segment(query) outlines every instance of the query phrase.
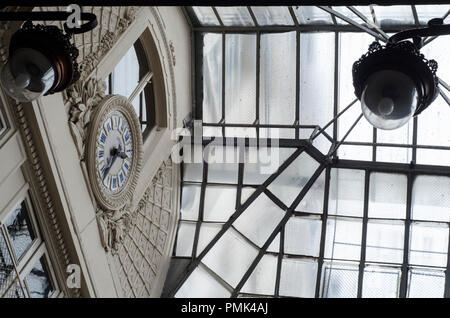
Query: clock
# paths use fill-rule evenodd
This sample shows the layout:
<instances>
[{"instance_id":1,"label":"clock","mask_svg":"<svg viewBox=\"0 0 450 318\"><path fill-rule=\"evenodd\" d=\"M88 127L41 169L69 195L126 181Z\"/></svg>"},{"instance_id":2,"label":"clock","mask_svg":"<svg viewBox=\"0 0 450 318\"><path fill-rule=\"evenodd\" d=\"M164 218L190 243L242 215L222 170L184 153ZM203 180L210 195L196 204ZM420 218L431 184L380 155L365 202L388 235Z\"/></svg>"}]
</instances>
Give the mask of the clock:
<instances>
[{"instance_id":1,"label":"clock","mask_svg":"<svg viewBox=\"0 0 450 318\"><path fill-rule=\"evenodd\" d=\"M131 200L137 181L140 170L142 153L142 135L138 118L131 103L125 97L118 95L107 95L95 109L90 123L87 152L87 164L89 177L94 195L102 207L109 210L118 210Z\"/></svg>"}]
</instances>

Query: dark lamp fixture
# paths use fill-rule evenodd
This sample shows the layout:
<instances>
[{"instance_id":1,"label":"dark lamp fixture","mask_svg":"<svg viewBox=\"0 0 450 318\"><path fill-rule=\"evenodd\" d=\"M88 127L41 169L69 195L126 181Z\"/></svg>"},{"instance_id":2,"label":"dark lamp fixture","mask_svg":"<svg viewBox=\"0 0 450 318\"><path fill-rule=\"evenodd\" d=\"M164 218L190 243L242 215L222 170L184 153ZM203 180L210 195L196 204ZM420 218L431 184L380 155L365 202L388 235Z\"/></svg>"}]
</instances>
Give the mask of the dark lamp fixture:
<instances>
[{"instance_id":1,"label":"dark lamp fixture","mask_svg":"<svg viewBox=\"0 0 450 318\"><path fill-rule=\"evenodd\" d=\"M79 79L80 74L76 60L79 53L77 48L70 41L72 33L81 33L91 29L97 25L96 16L89 16L90 22L80 30L69 30L65 24L66 34L56 26L33 25L31 21L26 21L18 31L12 35L9 48L9 55L7 63L2 67L0 75L0 82L6 93L17 101L28 102L36 99L42 96L62 91ZM60 19L67 17L67 13L59 12L44 12L46 19ZM28 15L35 13L31 11Z\"/></svg>"},{"instance_id":2,"label":"dark lamp fixture","mask_svg":"<svg viewBox=\"0 0 450 318\"><path fill-rule=\"evenodd\" d=\"M369 47L369 51L354 63L352 71L355 94L360 101L363 115L374 127L386 130L396 129L407 123L412 117L418 115L432 103L439 93L438 80L436 73L438 65L436 61L427 59L419 52L423 44L421 36L436 36L450 33L450 25L442 25L442 19L432 19L426 28L404 31L393 35L384 46L375 41ZM413 41L406 40L411 37Z\"/></svg>"}]
</instances>

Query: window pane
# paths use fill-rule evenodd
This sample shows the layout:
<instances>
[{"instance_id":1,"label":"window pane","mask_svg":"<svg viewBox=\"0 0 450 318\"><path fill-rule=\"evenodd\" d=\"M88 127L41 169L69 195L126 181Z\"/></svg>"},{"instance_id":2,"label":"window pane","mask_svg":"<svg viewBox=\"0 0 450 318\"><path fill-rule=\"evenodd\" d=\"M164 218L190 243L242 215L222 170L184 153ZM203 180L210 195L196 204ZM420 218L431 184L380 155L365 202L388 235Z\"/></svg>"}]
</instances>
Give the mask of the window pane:
<instances>
[{"instance_id":1,"label":"window pane","mask_svg":"<svg viewBox=\"0 0 450 318\"><path fill-rule=\"evenodd\" d=\"M236 187L220 186L207 186L205 190L204 213L203 217L205 221L223 222L227 221L230 216L235 212L236 198Z\"/></svg>"},{"instance_id":2,"label":"window pane","mask_svg":"<svg viewBox=\"0 0 450 318\"><path fill-rule=\"evenodd\" d=\"M379 129L377 131L377 143L384 143L407 144L412 144L413 126L413 121L411 120L406 124L398 129L386 131ZM376 156L377 161L387 162L391 162L408 163L412 160L412 148L386 147L377 147L377 151Z\"/></svg>"},{"instance_id":3,"label":"window pane","mask_svg":"<svg viewBox=\"0 0 450 318\"><path fill-rule=\"evenodd\" d=\"M317 262L309 259L298 259L286 258L282 260L282 265L280 281L280 288L279 292L280 296L287 296L300 297L313 298L315 294L315 289L317 274Z\"/></svg>"},{"instance_id":4,"label":"window pane","mask_svg":"<svg viewBox=\"0 0 450 318\"><path fill-rule=\"evenodd\" d=\"M362 227L362 219L340 218L329 217L327 221L327 227L325 249L324 257L330 259L359 260L361 251Z\"/></svg>"},{"instance_id":5,"label":"window pane","mask_svg":"<svg viewBox=\"0 0 450 318\"><path fill-rule=\"evenodd\" d=\"M252 273L243 287L241 292L248 293L268 295L273 295L275 287L276 276L277 270L277 257L272 255L264 255Z\"/></svg>"},{"instance_id":6,"label":"window pane","mask_svg":"<svg viewBox=\"0 0 450 318\"><path fill-rule=\"evenodd\" d=\"M364 269L363 284L362 297L367 298L394 298L398 297L398 290L400 283L401 272L400 269L383 268L381 267L369 266Z\"/></svg>"},{"instance_id":7,"label":"window pane","mask_svg":"<svg viewBox=\"0 0 450 318\"><path fill-rule=\"evenodd\" d=\"M222 224L212 223L202 223L200 230L198 246L197 247L197 257L211 241L217 234L220 230L222 226Z\"/></svg>"},{"instance_id":8,"label":"window pane","mask_svg":"<svg viewBox=\"0 0 450 318\"><path fill-rule=\"evenodd\" d=\"M260 63L260 122L263 124L293 124L295 119L295 94L296 73L295 69L296 61L296 32L286 32L288 33L261 34Z\"/></svg>"},{"instance_id":9,"label":"window pane","mask_svg":"<svg viewBox=\"0 0 450 318\"><path fill-rule=\"evenodd\" d=\"M261 248L285 214L283 211L264 194L260 194L258 198L244 211L234 223L234 225L240 232L251 240Z\"/></svg>"},{"instance_id":10,"label":"window pane","mask_svg":"<svg viewBox=\"0 0 450 318\"><path fill-rule=\"evenodd\" d=\"M406 212L407 188L407 176L403 175L386 173L372 173L370 176L369 205L369 217L389 218L398 219L404 219Z\"/></svg>"},{"instance_id":11,"label":"window pane","mask_svg":"<svg viewBox=\"0 0 450 318\"><path fill-rule=\"evenodd\" d=\"M400 5L384 6L380 6L376 5L374 8L375 14L379 23L380 23L382 27L390 25L406 24L410 24L410 25L414 24L414 19L411 6L409 5Z\"/></svg>"},{"instance_id":12,"label":"window pane","mask_svg":"<svg viewBox=\"0 0 450 318\"><path fill-rule=\"evenodd\" d=\"M15 273L12 258L8 251L7 244L4 238L2 233L0 231L0 296L5 292L10 285L12 280L14 279Z\"/></svg>"},{"instance_id":13,"label":"window pane","mask_svg":"<svg viewBox=\"0 0 450 318\"><path fill-rule=\"evenodd\" d=\"M322 286L322 298L356 298L357 296L359 270L359 266L356 264L344 264L324 263L323 271Z\"/></svg>"},{"instance_id":14,"label":"window pane","mask_svg":"<svg viewBox=\"0 0 450 318\"><path fill-rule=\"evenodd\" d=\"M409 271L408 288L408 297L413 298L441 298L444 296L445 282L445 273L442 271L419 269L412 269Z\"/></svg>"},{"instance_id":15,"label":"window pane","mask_svg":"<svg viewBox=\"0 0 450 318\"><path fill-rule=\"evenodd\" d=\"M363 216L364 204L364 194L365 174L363 170L343 169L331 169L329 204L329 214L345 215L350 216Z\"/></svg>"},{"instance_id":16,"label":"window pane","mask_svg":"<svg viewBox=\"0 0 450 318\"><path fill-rule=\"evenodd\" d=\"M112 94L119 94L124 96L129 97L138 84L140 78L139 65L138 59L136 53L134 46L132 46L122 58L119 62L115 67L113 73Z\"/></svg>"},{"instance_id":17,"label":"window pane","mask_svg":"<svg viewBox=\"0 0 450 318\"><path fill-rule=\"evenodd\" d=\"M300 36L300 82L299 86L300 94L300 124L309 125L318 125L323 126L333 118L334 92L334 55L335 33L302 33ZM332 125L325 131L332 135L333 128ZM318 88L320 88L320 93L318 94Z\"/></svg>"},{"instance_id":18,"label":"window pane","mask_svg":"<svg viewBox=\"0 0 450 318\"><path fill-rule=\"evenodd\" d=\"M393 221L381 221L369 220L367 227L366 260L369 261L383 262L398 263L402 263L403 259L404 235L404 229L405 227L403 222Z\"/></svg>"},{"instance_id":19,"label":"window pane","mask_svg":"<svg viewBox=\"0 0 450 318\"><path fill-rule=\"evenodd\" d=\"M200 23L205 26L212 26L210 25L216 26L220 25L211 7L201 6L193 6L192 8Z\"/></svg>"},{"instance_id":20,"label":"window pane","mask_svg":"<svg viewBox=\"0 0 450 318\"><path fill-rule=\"evenodd\" d=\"M237 184L238 180L238 174L239 148L235 147L211 146L206 146L205 149L206 156L208 163L208 177L207 179L209 183L228 183Z\"/></svg>"},{"instance_id":21,"label":"window pane","mask_svg":"<svg viewBox=\"0 0 450 318\"><path fill-rule=\"evenodd\" d=\"M275 6L266 6L262 7L262 6L257 7L253 6L251 8L254 14L259 25L293 25L293 22L291 16L287 7Z\"/></svg>"},{"instance_id":22,"label":"window pane","mask_svg":"<svg viewBox=\"0 0 450 318\"><path fill-rule=\"evenodd\" d=\"M243 123L252 124L256 117L256 96L256 35L250 34L226 34L225 71L225 121L228 123Z\"/></svg>"},{"instance_id":23,"label":"window pane","mask_svg":"<svg viewBox=\"0 0 450 318\"><path fill-rule=\"evenodd\" d=\"M219 14L221 20L225 26L249 26L254 24L250 15L246 7L216 7Z\"/></svg>"},{"instance_id":24,"label":"window pane","mask_svg":"<svg viewBox=\"0 0 450 318\"><path fill-rule=\"evenodd\" d=\"M296 210L301 212L316 213L322 213L323 209L324 201L325 175L325 170L322 173L310 189L305 196L300 202L296 209Z\"/></svg>"},{"instance_id":25,"label":"window pane","mask_svg":"<svg viewBox=\"0 0 450 318\"><path fill-rule=\"evenodd\" d=\"M203 262L228 283L234 287L237 285L257 255L259 251L251 245L234 230L231 228L222 236L214 246L206 255L203 260Z\"/></svg>"},{"instance_id":26,"label":"window pane","mask_svg":"<svg viewBox=\"0 0 450 318\"><path fill-rule=\"evenodd\" d=\"M315 6L293 6L294 12L298 20L299 24L333 24L330 14L323 10Z\"/></svg>"},{"instance_id":27,"label":"window pane","mask_svg":"<svg viewBox=\"0 0 450 318\"><path fill-rule=\"evenodd\" d=\"M443 225L421 222L414 222L411 226L409 260L409 264L436 266L446 267L447 262L448 240L449 232L448 225Z\"/></svg>"},{"instance_id":28,"label":"window pane","mask_svg":"<svg viewBox=\"0 0 450 318\"><path fill-rule=\"evenodd\" d=\"M192 256L192 250L194 242L194 238L196 227L196 223L184 222L180 222L177 235L176 252L176 256Z\"/></svg>"},{"instance_id":29,"label":"window pane","mask_svg":"<svg viewBox=\"0 0 450 318\"><path fill-rule=\"evenodd\" d=\"M450 222L450 177L438 176L430 176L422 175L415 178L412 191L412 219L419 220L441 221L446 222Z\"/></svg>"},{"instance_id":30,"label":"window pane","mask_svg":"<svg viewBox=\"0 0 450 318\"><path fill-rule=\"evenodd\" d=\"M231 293L215 278L200 264L192 273L178 291L175 297L180 298L210 298L230 297Z\"/></svg>"},{"instance_id":31,"label":"window pane","mask_svg":"<svg viewBox=\"0 0 450 318\"><path fill-rule=\"evenodd\" d=\"M203 61L203 121L206 123L218 123L222 117L222 38L222 34L208 33L204 34Z\"/></svg>"},{"instance_id":32,"label":"window pane","mask_svg":"<svg viewBox=\"0 0 450 318\"><path fill-rule=\"evenodd\" d=\"M442 18L450 9L450 5L440 5L434 4L432 5L417 5L415 6L416 8L420 24L427 24L429 20L433 19L434 18ZM446 18L445 23L448 23Z\"/></svg>"},{"instance_id":33,"label":"window pane","mask_svg":"<svg viewBox=\"0 0 450 318\"><path fill-rule=\"evenodd\" d=\"M7 229L13 250L18 260L24 253L29 248L36 237L34 230L30 221L29 214L25 201L23 201L12 213L6 220L5 225Z\"/></svg>"},{"instance_id":34,"label":"window pane","mask_svg":"<svg viewBox=\"0 0 450 318\"><path fill-rule=\"evenodd\" d=\"M196 221L198 218L199 207L200 197L200 193L201 187L198 185L184 185L182 191L181 208L180 206L181 219L186 220L191 220Z\"/></svg>"},{"instance_id":35,"label":"window pane","mask_svg":"<svg viewBox=\"0 0 450 318\"><path fill-rule=\"evenodd\" d=\"M285 231L285 253L290 254L309 256L319 256L319 252L322 220L316 219L311 219L300 217L291 217L286 224Z\"/></svg>"},{"instance_id":36,"label":"window pane","mask_svg":"<svg viewBox=\"0 0 450 318\"><path fill-rule=\"evenodd\" d=\"M268 189L280 199L286 206L290 206L319 166L318 162L305 152L303 152L269 185Z\"/></svg>"},{"instance_id":37,"label":"window pane","mask_svg":"<svg viewBox=\"0 0 450 318\"><path fill-rule=\"evenodd\" d=\"M46 264L44 256L42 256L39 260L34 266L31 271L26 277L26 281L31 298L49 298L54 289L49 278L48 270Z\"/></svg>"}]
</instances>

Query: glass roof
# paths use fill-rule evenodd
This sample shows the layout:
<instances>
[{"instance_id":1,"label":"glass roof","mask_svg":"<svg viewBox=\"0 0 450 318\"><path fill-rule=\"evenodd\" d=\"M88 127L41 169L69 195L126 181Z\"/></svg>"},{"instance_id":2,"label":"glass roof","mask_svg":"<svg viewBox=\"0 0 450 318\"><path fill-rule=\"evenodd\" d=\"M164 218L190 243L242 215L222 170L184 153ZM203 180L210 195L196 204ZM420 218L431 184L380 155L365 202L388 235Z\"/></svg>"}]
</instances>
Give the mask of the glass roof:
<instances>
[{"instance_id":1,"label":"glass roof","mask_svg":"<svg viewBox=\"0 0 450 318\"><path fill-rule=\"evenodd\" d=\"M197 92L194 118L202 121L201 144L196 143L192 151L203 155L197 163L184 156L182 180L181 215L173 261L188 260L186 269L166 294L177 297L446 297L450 286L448 254L449 247L450 203L450 109L447 96L450 79L449 37L427 38L421 52L428 58L438 61L441 94L424 112L399 129L391 131L376 130L362 116L360 102L355 98L351 72L353 63L363 55L373 41L386 42L389 36L399 31L425 25L430 18L441 17L449 21L450 5L419 5L421 6L291 7L192 7L186 10L196 36L203 41L196 47L201 73L196 74ZM233 137L232 143L217 142L217 137Z\"/></svg>"}]
</instances>

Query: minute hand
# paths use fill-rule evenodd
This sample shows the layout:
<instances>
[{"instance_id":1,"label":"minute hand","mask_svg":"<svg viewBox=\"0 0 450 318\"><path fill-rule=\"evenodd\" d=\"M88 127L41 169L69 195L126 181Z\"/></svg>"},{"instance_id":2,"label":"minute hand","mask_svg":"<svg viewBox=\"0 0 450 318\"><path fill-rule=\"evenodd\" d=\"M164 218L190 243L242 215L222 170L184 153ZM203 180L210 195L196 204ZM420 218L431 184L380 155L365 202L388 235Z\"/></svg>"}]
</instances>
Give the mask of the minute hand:
<instances>
[{"instance_id":1,"label":"minute hand","mask_svg":"<svg viewBox=\"0 0 450 318\"><path fill-rule=\"evenodd\" d=\"M105 179L114 163L116 159L119 154L117 153L116 152L113 156L113 157L110 164L109 165L105 170L103 176L103 180Z\"/></svg>"}]
</instances>

